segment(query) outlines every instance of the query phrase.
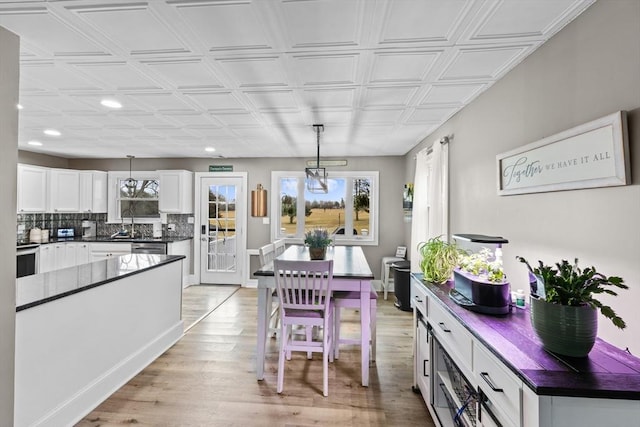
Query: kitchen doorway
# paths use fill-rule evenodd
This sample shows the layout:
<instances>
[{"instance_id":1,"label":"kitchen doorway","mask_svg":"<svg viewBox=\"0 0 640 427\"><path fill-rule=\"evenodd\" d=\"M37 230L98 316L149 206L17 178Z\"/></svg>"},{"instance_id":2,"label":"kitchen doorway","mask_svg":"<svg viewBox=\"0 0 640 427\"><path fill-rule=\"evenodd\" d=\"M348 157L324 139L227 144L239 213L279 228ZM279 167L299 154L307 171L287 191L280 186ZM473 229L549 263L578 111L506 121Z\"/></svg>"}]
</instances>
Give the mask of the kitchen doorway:
<instances>
[{"instance_id":1,"label":"kitchen doorway","mask_svg":"<svg viewBox=\"0 0 640 427\"><path fill-rule=\"evenodd\" d=\"M244 275L245 264L247 211L246 206L246 191L247 177L246 173L200 173L196 175L197 187L197 201L198 210L196 219L198 226L197 231L196 258L199 262L198 270L200 277L199 282L203 284L218 284L241 285Z\"/></svg>"}]
</instances>

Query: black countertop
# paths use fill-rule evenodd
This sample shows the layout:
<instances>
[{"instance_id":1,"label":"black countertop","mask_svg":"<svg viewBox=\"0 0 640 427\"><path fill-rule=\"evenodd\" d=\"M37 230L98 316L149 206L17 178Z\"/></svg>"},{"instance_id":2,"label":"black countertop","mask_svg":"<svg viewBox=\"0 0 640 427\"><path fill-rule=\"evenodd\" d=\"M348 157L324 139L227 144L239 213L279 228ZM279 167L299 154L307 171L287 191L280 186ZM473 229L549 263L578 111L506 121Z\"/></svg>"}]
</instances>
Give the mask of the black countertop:
<instances>
[{"instance_id":1,"label":"black countertop","mask_svg":"<svg viewBox=\"0 0 640 427\"><path fill-rule=\"evenodd\" d=\"M413 280L425 286L434 302L442 306L459 321L474 337L480 341L532 390L539 395L584 397L640 400L640 359L598 338L592 350L586 358L574 358L555 355L544 350L531 325L529 308L523 309L514 308L511 314L499 316L480 314L464 309L449 298L450 284L437 285L422 281L422 274L413 274Z\"/></svg>"},{"instance_id":2,"label":"black countertop","mask_svg":"<svg viewBox=\"0 0 640 427\"><path fill-rule=\"evenodd\" d=\"M90 263L39 274L22 277L16 280L16 308L17 312L84 291L132 275L173 262L185 259L183 255L128 254Z\"/></svg>"},{"instance_id":3,"label":"black countertop","mask_svg":"<svg viewBox=\"0 0 640 427\"><path fill-rule=\"evenodd\" d=\"M182 236L155 238L110 238L108 235L103 237L81 238L82 237L68 238L52 238L47 242L40 243L24 242L17 242L17 248L21 249L35 247L44 244L64 242L107 242L150 243L172 243L180 241L193 239L193 237Z\"/></svg>"}]
</instances>

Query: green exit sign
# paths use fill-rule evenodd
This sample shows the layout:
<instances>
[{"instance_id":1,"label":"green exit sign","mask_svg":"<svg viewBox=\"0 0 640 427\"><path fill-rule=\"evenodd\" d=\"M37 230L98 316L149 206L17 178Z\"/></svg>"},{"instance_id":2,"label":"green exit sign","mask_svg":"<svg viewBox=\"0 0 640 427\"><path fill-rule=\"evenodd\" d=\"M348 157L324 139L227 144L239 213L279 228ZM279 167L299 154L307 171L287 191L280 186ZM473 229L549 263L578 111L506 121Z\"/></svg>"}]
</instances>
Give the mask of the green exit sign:
<instances>
[{"instance_id":1,"label":"green exit sign","mask_svg":"<svg viewBox=\"0 0 640 427\"><path fill-rule=\"evenodd\" d=\"M231 165L210 165L209 168L209 172L232 172L233 170L233 166Z\"/></svg>"}]
</instances>

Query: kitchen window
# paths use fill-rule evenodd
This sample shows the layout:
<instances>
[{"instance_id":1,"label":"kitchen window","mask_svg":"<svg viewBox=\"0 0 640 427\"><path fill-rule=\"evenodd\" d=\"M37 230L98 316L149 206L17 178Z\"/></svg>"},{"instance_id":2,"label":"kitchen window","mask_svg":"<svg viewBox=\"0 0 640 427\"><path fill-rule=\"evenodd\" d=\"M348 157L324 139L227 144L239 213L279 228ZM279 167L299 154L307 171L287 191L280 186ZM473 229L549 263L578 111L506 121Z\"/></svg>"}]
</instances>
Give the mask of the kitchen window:
<instances>
[{"instance_id":1,"label":"kitchen window","mask_svg":"<svg viewBox=\"0 0 640 427\"><path fill-rule=\"evenodd\" d=\"M135 178L135 187L127 183L127 179L130 178L129 173L125 172L109 172L109 188L116 190L109 193L108 222L132 222L147 223L152 220L160 220L159 205L159 176L151 172L135 172L131 174L131 178Z\"/></svg>"},{"instance_id":2,"label":"kitchen window","mask_svg":"<svg viewBox=\"0 0 640 427\"><path fill-rule=\"evenodd\" d=\"M378 222L377 218L378 206L378 172L372 171L329 173L327 183L329 188L327 194L310 193L305 184L305 176L303 172L283 172L272 172L272 216L271 221L273 225L272 234L275 239L285 238L291 241L301 242L306 231L318 227L326 228L337 244L376 245L378 240L377 234Z\"/></svg>"}]
</instances>

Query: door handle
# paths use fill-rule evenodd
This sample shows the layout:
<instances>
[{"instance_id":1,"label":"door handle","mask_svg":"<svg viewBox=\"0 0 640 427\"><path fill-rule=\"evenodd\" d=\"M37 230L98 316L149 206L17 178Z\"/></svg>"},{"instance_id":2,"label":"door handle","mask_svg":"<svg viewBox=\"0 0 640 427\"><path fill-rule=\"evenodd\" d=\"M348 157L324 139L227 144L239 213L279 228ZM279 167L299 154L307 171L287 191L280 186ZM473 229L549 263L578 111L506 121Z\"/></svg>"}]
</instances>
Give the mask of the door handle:
<instances>
[{"instance_id":1,"label":"door handle","mask_svg":"<svg viewBox=\"0 0 640 427\"><path fill-rule=\"evenodd\" d=\"M206 225L202 225L201 228L201 234L204 235L206 234Z\"/></svg>"}]
</instances>

